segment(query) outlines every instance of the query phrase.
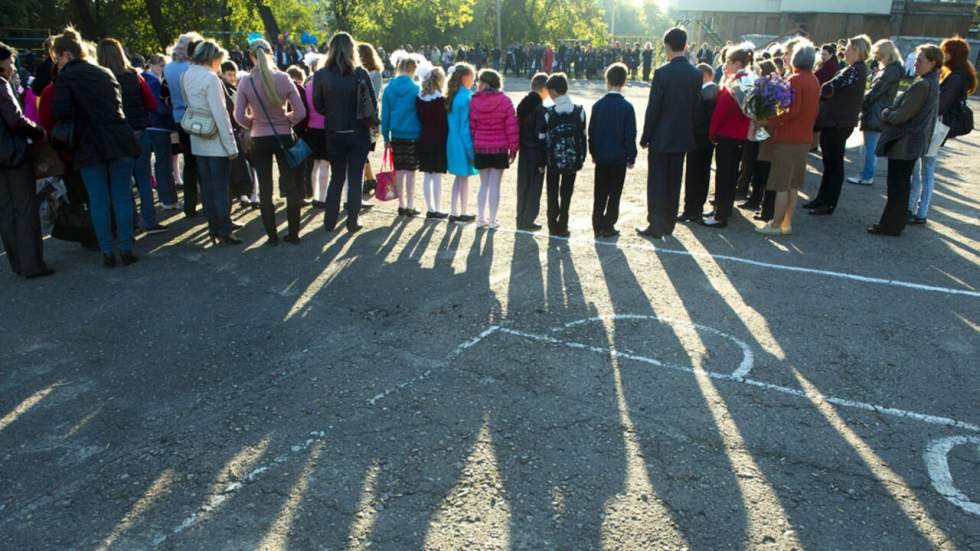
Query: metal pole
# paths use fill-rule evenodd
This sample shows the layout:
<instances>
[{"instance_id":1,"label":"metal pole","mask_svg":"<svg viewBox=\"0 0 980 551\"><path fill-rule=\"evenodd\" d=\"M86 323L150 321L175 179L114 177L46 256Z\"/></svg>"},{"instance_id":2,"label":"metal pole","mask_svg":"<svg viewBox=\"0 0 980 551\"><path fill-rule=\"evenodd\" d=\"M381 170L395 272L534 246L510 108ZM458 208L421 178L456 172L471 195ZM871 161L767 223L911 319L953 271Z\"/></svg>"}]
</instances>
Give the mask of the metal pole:
<instances>
[{"instance_id":1,"label":"metal pole","mask_svg":"<svg viewBox=\"0 0 980 551\"><path fill-rule=\"evenodd\" d=\"M497 42L498 49L502 52L504 51L502 41L502 34L501 11L501 0L496 0L496 4Z\"/></svg>"}]
</instances>

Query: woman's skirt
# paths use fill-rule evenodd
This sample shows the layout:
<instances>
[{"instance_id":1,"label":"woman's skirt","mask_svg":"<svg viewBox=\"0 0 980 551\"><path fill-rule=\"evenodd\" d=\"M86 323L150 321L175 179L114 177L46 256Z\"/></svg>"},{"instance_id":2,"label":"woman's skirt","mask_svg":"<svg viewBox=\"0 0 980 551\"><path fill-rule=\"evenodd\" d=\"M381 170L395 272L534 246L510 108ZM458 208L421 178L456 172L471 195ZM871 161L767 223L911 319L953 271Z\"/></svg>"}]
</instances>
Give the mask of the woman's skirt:
<instances>
[{"instance_id":1,"label":"woman's skirt","mask_svg":"<svg viewBox=\"0 0 980 551\"><path fill-rule=\"evenodd\" d=\"M419 143L417 150L418 152L419 168L422 173L444 174L448 172L448 161L446 145L443 141L443 143Z\"/></svg>"},{"instance_id":2,"label":"woman's skirt","mask_svg":"<svg viewBox=\"0 0 980 551\"><path fill-rule=\"evenodd\" d=\"M391 144L394 168L399 171L415 171L419 169L418 148L418 140L392 139Z\"/></svg>"},{"instance_id":3,"label":"woman's skirt","mask_svg":"<svg viewBox=\"0 0 980 551\"><path fill-rule=\"evenodd\" d=\"M767 191L790 191L802 189L807 171L807 159L809 152L810 144L780 144L774 144L771 172L767 184Z\"/></svg>"},{"instance_id":4,"label":"woman's skirt","mask_svg":"<svg viewBox=\"0 0 980 551\"><path fill-rule=\"evenodd\" d=\"M477 170L492 169L499 169L504 170L508 169L510 165L509 158L507 153L476 153L474 160L474 165Z\"/></svg>"}]
</instances>

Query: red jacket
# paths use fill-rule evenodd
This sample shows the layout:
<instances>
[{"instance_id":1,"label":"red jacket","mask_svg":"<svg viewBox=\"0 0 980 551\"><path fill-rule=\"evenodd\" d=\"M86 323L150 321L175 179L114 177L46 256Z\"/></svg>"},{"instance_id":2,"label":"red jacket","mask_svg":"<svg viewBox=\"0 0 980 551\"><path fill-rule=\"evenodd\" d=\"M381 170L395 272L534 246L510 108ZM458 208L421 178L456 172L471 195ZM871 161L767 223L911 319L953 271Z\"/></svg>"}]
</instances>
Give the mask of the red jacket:
<instances>
[{"instance_id":1,"label":"red jacket","mask_svg":"<svg viewBox=\"0 0 980 551\"><path fill-rule=\"evenodd\" d=\"M795 72L788 80L794 92L794 97L792 103L786 112L769 120L768 125L773 131L773 142L788 144L811 144L813 137L813 129L818 115L820 99L820 85L813 72L809 70Z\"/></svg>"},{"instance_id":2,"label":"red jacket","mask_svg":"<svg viewBox=\"0 0 980 551\"><path fill-rule=\"evenodd\" d=\"M749 118L744 115L735 98L727 86L722 86L717 101L711 120L709 130L709 140L713 143L717 143L719 136L737 140L747 140L751 122Z\"/></svg>"}]
</instances>

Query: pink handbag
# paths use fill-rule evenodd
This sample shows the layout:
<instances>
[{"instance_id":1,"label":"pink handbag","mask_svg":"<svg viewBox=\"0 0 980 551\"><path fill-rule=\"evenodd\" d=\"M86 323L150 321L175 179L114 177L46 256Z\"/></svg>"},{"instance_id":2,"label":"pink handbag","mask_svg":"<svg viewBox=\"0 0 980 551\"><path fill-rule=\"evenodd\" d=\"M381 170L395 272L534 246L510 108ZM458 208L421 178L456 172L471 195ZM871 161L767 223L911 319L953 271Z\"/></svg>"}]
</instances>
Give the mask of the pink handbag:
<instances>
[{"instance_id":1,"label":"pink handbag","mask_svg":"<svg viewBox=\"0 0 980 551\"><path fill-rule=\"evenodd\" d=\"M398 198L395 171L393 167L393 159L392 152L390 147L386 147L383 155L383 159L381 169L376 175L376 180L375 199L382 201L390 201Z\"/></svg>"}]
</instances>

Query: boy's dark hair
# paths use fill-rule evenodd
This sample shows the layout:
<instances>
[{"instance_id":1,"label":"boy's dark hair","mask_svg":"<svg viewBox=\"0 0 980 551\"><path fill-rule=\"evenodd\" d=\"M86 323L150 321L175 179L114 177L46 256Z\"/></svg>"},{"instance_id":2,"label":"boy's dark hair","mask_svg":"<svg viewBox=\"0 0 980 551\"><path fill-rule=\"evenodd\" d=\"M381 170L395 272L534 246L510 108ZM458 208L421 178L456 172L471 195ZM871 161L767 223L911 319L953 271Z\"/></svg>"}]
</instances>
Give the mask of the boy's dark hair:
<instances>
[{"instance_id":1,"label":"boy's dark hair","mask_svg":"<svg viewBox=\"0 0 980 551\"><path fill-rule=\"evenodd\" d=\"M16 50L5 44L0 41L0 61L5 61L3 60L9 59L15 55L16 55Z\"/></svg>"},{"instance_id":2,"label":"boy's dark hair","mask_svg":"<svg viewBox=\"0 0 980 551\"><path fill-rule=\"evenodd\" d=\"M286 69L286 73L294 80L303 80L306 78L306 74L304 70L300 67L296 65L291 65Z\"/></svg>"},{"instance_id":3,"label":"boy's dark hair","mask_svg":"<svg viewBox=\"0 0 980 551\"><path fill-rule=\"evenodd\" d=\"M530 85L532 91L538 92L546 87L549 78L547 74L542 72L540 72L533 75Z\"/></svg>"},{"instance_id":4,"label":"boy's dark hair","mask_svg":"<svg viewBox=\"0 0 980 551\"><path fill-rule=\"evenodd\" d=\"M713 78L714 76L714 70L711 66L706 63L701 63L696 66L702 73L707 75Z\"/></svg>"},{"instance_id":5,"label":"boy's dark hair","mask_svg":"<svg viewBox=\"0 0 980 551\"><path fill-rule=\"evenodd\" d=\"M238 72L238 67L234 61L228 60L221 63L220 69L222 73L230 71Z\"/></svg>"},{"instance_id":6,"label":"boy's dark hair","mask_svg":"<svg viewBox=\"0 0 980 551\"><path fill-rule=\"evenodd\" d=\"M619 88L624 86L628 77L628 71L626 65L620 62L611 64L605 71L605 80L607 85Z\"/></svg>"},{"instance_id":7,"label":"boy's dark hair","mask_svg":"<svg viewBox=\"0 0 980 551\"><path fill-rule=\"evenodd\" d=\"M663 42L674 52L682 52L686 47L688 38L686 30L679 27L675 27L668 30L664 35Z\"/></svg>"},{"instance_id":8,"label":"boy's dark hair","mask_svg":"<svg viewBox=\"0 0 980 551\"><path fill-rule=\"evenodd\" d=\"M546 87L549 91L552 91L560 95L566 94L568 90L568 83L567 76L563 73L558 72L551 75L547 80Z\"/></svg>"}]
</instances>

